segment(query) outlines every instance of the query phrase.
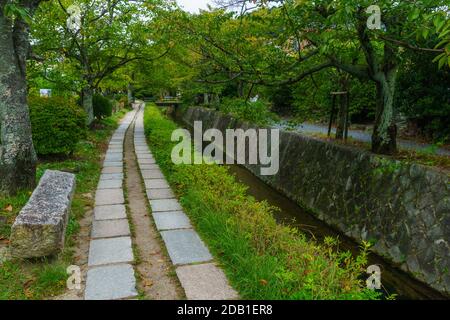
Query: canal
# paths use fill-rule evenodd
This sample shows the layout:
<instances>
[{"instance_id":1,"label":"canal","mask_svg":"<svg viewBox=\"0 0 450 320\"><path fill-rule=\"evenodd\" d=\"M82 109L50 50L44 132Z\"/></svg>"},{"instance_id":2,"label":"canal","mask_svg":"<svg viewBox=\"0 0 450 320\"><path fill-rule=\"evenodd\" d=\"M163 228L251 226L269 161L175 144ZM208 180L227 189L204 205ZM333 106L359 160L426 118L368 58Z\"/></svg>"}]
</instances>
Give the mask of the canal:
<instances>
[{"instance_id":1,"label":"canal","mask_svg":"<svg viewBox=\"0 0 450 320\"><path fill-rule=\"evenodd\" d=\"M296 203L259 179L243 166L235 165L228 165L230 173L236 177L237 181L247 186L249 195L260 201L265 201L275 207L279 208L274 215L277 222L297 228L306 235L309 239L320 242L326 237L330 236L339 239L339 250L345 251L349 251L355 256L361 252L358 243L315 217ZM443 300L447 298L440 293L421 282L417 280L376 254L372 253L369 256L369 265L377 265L381 268L382 276L381 278L382 286L381 294L385 297L395 294L397 300L425 300L430 299ZM168 116L179 125L186 128L184 124L174 116L174 112L169 112Z\"/></svg>"}]
</instances>

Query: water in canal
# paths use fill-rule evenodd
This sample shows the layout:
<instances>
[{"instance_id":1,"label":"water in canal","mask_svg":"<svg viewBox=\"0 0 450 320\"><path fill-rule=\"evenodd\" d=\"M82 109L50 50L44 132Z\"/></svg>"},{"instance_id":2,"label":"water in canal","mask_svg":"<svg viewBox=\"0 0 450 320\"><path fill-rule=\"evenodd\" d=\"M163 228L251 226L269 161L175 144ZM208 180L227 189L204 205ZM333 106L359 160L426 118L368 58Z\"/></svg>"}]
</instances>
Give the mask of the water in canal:
<instances>
[{"instance_id":1,"label":"water in canal","mask_svg":"<svg viewBox=\"0 0 450 320\"><path fill-rule=\"evenodd\" d=\"M236 179L241 183L248 186L248 194L261 201L265 200L270 204L281 209L274 214L278 222L288 225L296 227L309 237L318 241L323 240L327 235L340 239L340 249L350 251L355 255L359 253L358 245L356 242L317 219L294 202L256 177L249 171L243 167L236 165L228 166L231 173L235 175ZM380 265L382 272L382 277L383 293L385 297L391 294L397 294L397 299L446 299L440 293L420 282L412 278L406 273L391 265L380 257L374 254L370 254L369 259L369 265Z\"/></svg>"}]
</instances>

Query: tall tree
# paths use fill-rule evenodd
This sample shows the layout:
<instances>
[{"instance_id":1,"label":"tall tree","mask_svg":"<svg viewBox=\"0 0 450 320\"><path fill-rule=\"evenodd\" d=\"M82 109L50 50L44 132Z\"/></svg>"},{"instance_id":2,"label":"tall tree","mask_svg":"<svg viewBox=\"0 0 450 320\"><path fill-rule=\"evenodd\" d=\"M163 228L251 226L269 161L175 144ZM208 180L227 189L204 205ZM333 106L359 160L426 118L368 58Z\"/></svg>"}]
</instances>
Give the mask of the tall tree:
<instances>
[{"instance_id":1,"label":"tall tree","mask_svg":"<svg viewBox=\"0 0 450 320\"><path fill-rule=\"evenodd\" d=\"M33 36L36 41L35 48L36 52L53 61L55 67L66 59L78 65L79 76L82 83L81 94L83 107L88 115L88 124L92 123L94 117L93 114L92 95L104 79L129 63L138 60L154 60L164 55L169 50L166 42L154 40L160 37L155 36L150 25L158 10L166 5L159 1L95 0L81 0L77 2L79 12L71 7L71 1L63 0L48 2L38 13L39 18L33 29ZM67 20L76 13L80 14L79 26L70 29L67 25Z\"/></svg>"},{"instance_id":2,"label":"tall tree","mask_svg":"<svg viewBox=\"0 0 450 320\"><path fill-rule=\"evenodd\" d=\"M374 3L369 0L304 0L256 1L234 0L219 1L225 6L241 7L236 17L229 18L230 14L219 11L203 13L199 16L187 19L184 30L194 39L198 53L213 66L212 70L203 80L212 84L232 80L243 81L252 85L277 86L296 83L326 68L337 68L361 79L370 81L377 87L376 116L371 149L376 153L391 154L397 151L396 140L397 133L394 100L397 84L397 74L406 50L435 52L441 56L441 61L447 61L445 53L448 48L422 48L417 45L417 38L425 37L440 30L442 38L449 34L441 31L448 17L446 0L399 1L391 0L377 0L378 7L368 10ZM373 19L380 24L374 23L375 28L369 28L368 22ZM228 74L230 79L218 80L218 75L225 78ZM264 7L271 2L272 7Z\"/></svg>"},{"instance_id":3,"label":"tall tree","mask_svg":"<svg viewBox=\"0 0 450 320\"><path fill-rule=\"evenodd\" d=\"M13 194L22 189L32 188L35 184L36 164L37 160L32 140L30 120L27 99L26 60L30 53L29 34L29 22L35 10L42 1L38 0L10 1L6 0L0 0L0 133L0 194Z\"/></svg>"}]
</instances>

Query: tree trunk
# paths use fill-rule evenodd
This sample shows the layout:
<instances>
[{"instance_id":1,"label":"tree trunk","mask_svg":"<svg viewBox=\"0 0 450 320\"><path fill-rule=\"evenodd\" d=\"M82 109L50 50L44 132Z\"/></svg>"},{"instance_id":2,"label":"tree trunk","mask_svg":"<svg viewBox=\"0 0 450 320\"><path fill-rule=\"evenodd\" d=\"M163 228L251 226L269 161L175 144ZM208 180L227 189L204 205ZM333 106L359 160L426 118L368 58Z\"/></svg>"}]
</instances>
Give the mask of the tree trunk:
<instances>
[{"instance_id":1,"label":"tree trunk","mask_svg":"<svg viewBox=\"0 0 450 320\"><path fill-rule=\"evenodd\" d=\"M22 20L18 19L13 22L3 15L4 9L3 1L0 5L0 194L11 195L22 189L32 189L35 185L35 179L37 159L33 145L29 112L27 101L26 63L29 47L28 36L29 30L27 25Z\"/></svg>"},{"instance_id":2,"label":"tree trunk","mask_svg":"<svg viewBox=\"0 0 450 320\"><path fill-rule=\"evenodd\" d=\"M348 94L339 94L338 96L339 102L339 106L337 120L336 139L340 140L344 139L345 130L347 125L348 107ZM339 82L340 84L340 92L348 92L349 88L348 80L349 74L344 74L340 76Z\"/></svg>"},{"instance_id":3,"label":"tree trunk","mask_svg":"<svg viewBox=\"0 0 450 320\"><path fill-rule=\"evenodd\" d=\"M340 95L338 96L339 100L339 107L337 121L336 135L336 139L341 140L345 139L344 138L345 129L347 124L347 116L348 112L347 107L347 95Z\"/></svg>"},{"instance_id":4,"label":"tree trunk","mask_svg":"<svg viewBox=\"0 0 450 320\"><path fill-rule=\"evenodd\" d=\"M87 84L82 90L82 102L83 108L85 111L87 115L86 122L89 127L92 123L94 119L93 102L93 90L91 86Z\"/></svg>"},{"instance_id":5,"label":"tree trunk","mask_svg":"<svg viewBox=\"0 0 450 320\"><path fill-rule=\"evenodd\" d=\"M243 98L244 96L244 82L242 81L238 81L237 93L239 98Z\"/></svg>"},{"instance_id":6,"label":"tree trunk","mask_svg":"<svg viewBox=\"0 0 450 320\"><path fill-rule=\"evenodd\" d=\"M128 103L130 103L130 104L134 102L133 97L133 88L132 84L129 84L127 88L127 91ZM128 107L127 105L126 107Z\"/></svg>"},{"instance_id":7,"label":"tree trunk","mask_svg":"<svg viewBox=\"0 0 450 320\"><path fill-rule=\"evenodd\" d=\"M394 68L387 72L384 72L381 76L377 77L377 106L374 130L372 137L372 150L374 153L391 155L397 153L397 144L396 140L397 136L397 127L395 123L394 106L394 99L397 76L397 68Z\"/></svg>"}]
</instances>

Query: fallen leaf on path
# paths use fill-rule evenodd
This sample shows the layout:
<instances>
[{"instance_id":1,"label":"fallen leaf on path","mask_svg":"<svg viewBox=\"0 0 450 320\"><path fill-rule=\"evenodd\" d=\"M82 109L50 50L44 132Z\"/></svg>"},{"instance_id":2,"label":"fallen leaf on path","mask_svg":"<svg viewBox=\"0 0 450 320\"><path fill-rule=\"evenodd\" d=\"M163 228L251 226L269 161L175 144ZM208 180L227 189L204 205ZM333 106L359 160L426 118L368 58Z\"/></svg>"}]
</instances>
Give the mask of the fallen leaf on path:
<instances>
[{"instance_id":1,"label":"fallen leaf on path","mask_svg":"<svg viewBox=\"0 0 450 320\"><path fill-rule=\"evenodd\" d=\"M25 289L28 289L30 286L34 281L34 279L29 279L31 280L26 281L23 286Z\"/></svg>"},{"instance_id":2,"label":"fallen leaf on path","mask_svg":"<svg viewBox=\"0 0 450 320\"><path fill-rule=\"evenodd\" d=\"M29 299L30 299L34 296L33 295L32 291L28 288L27 287L24 291L24 295Z\"/></svg>"},{"instance_id":3,"label":"fallen leaf on path","mask_svg":"<svg viewBox=\"0 0 450 320\"><path fill-rule=\"evenodd\" d=\"M153 281L152 281L148 279L147 279L143 281L143 285L146 287L151 287L153 285Z\"/></svg>"}]
</instances>

